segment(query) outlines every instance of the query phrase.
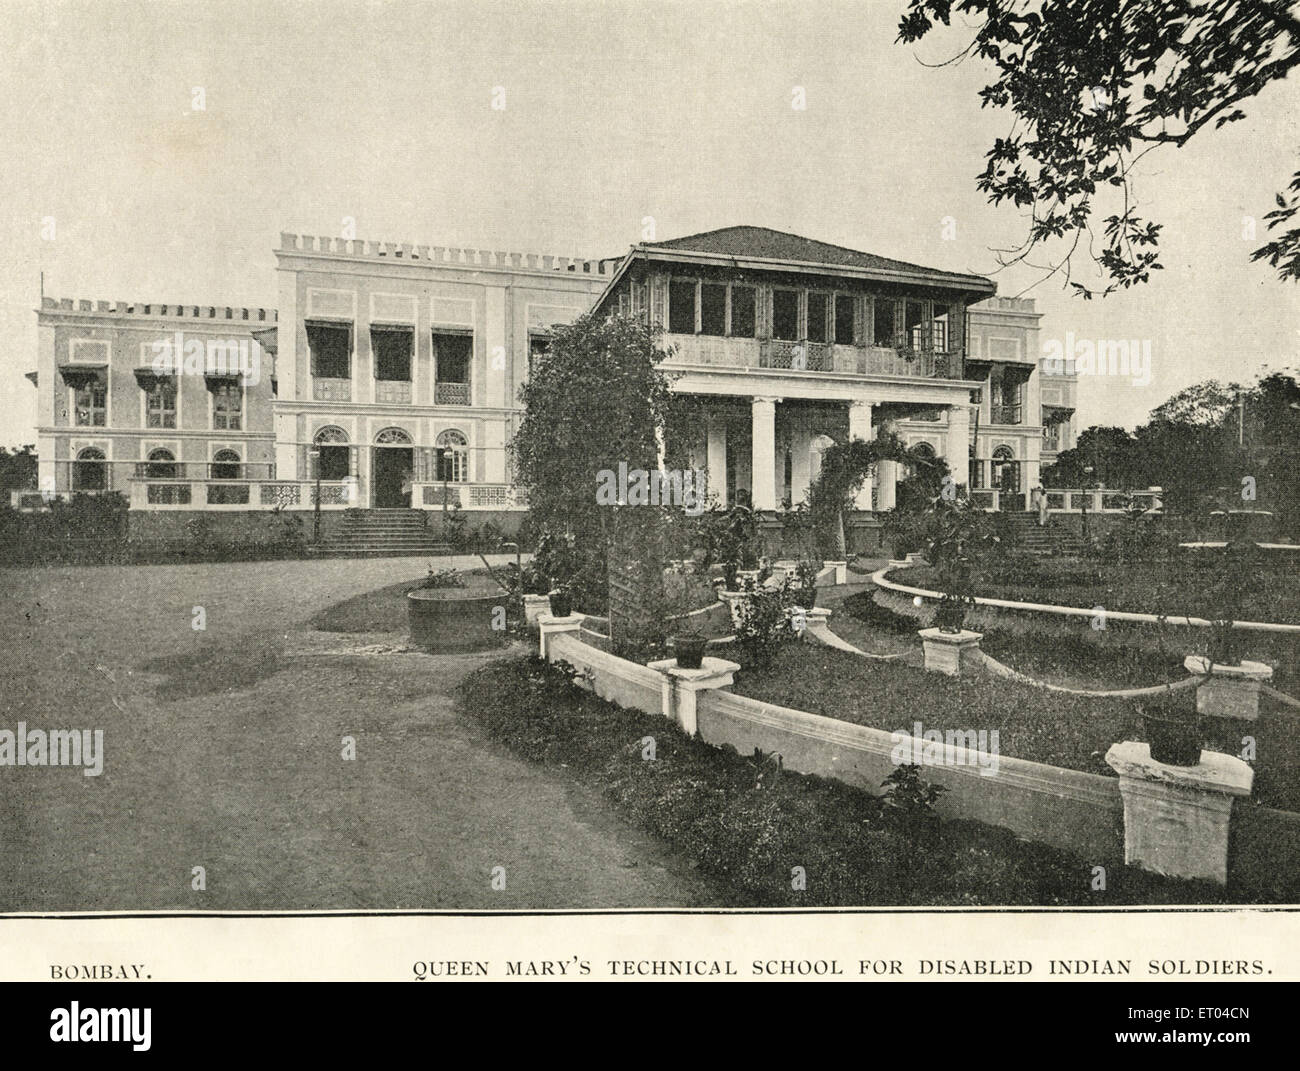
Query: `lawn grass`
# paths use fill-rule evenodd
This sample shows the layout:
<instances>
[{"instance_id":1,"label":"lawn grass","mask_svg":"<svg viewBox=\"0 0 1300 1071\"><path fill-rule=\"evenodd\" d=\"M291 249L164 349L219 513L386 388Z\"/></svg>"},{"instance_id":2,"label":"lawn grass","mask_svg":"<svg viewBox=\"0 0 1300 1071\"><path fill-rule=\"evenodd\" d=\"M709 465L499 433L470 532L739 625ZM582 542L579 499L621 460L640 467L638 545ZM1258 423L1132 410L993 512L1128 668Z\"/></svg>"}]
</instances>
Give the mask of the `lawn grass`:
<instances>
[{"instance_id":1,"label":"lawn grass","mask_svg":"<svg viewBox=\"0 0 1300 1071\"><path fill-rule=\"evenodd\" d=\"M784 771L767 756L748 757L692 739L662 718L619 707L567 683L561 671L533 659L497 660L465 679L459 709L512 751L601 791L623 818L659 837L697 864L704 875L732 886L741 902L758 906L969 905L1094 905L1228 902L1241 891L1167 879L1120 867L1113 868L1106 891L1091 890L1091 863L1064 852L1017 839L1010 831L976 822L904 818L883 807L881 799L833 780ZM807 889L792 888L792 868L805 868ZM654 740L655 757L646 760L647 739ZM494 696L491 705L480 702L487 689Z\"/></svg>"},{"instance_id":2,"label":"lawn grass","mask_svg":"<svg viewBox=\"0 0 1300 1071\"><path fill-rule=\"evenodd\" d=\"M994 559L976 564L974 579L977 594L986 597L1086 608L1101 606L1108 610L1181 616L1206 616L1203 593L1211 588L1223 567L1214 551L1189 551L1174 559L1123 563L1066 557L1015 557L1003 563ZM1238 588L1243 605L1251 608L1245 619L1278 623L1300 623L1300 551L1267 553L1259 570L1241 570ZM937 575L931 566L919 563L888 578L910 586L937 589Z\"/></svg>"},{"instance_id":3,"label":"lawn grass","mask_svg":"<svg viewBox=\"0 0 1300 1071\"><path fill-rule=\"evenodd\" d=\"M1147 740L1139 708L1155 705L1154 701L1076 696L981 674L954 679L913 665L875 661L833 649L803 644L790 644L738 672L733 691L761 700L891 732L921 722L926 729L998 730L1000 754L1105 776L1117 776L1103 759L1111 744L1125 740ZM1295 719L1272 700L1262 700L1260 720L1249 724L1230 719L1204 718L1204 747L1234 755L1242 752L1244 735L1256 740L1254 798L1263 805L1300 812L1300 758L1295 739ZM1194 709L1196 691L1190 688L1158 701L1160 708Z\"/></svg>"},{"instance_id":4,"label":"lawn grass","mask_svg":"<svg viewBox=\"0 0 1300 1071\"><path fill-rule=\"evenodd\" d=\"M968 626L984 633L982 647L999 660L1029 674L1058 683L1103 689L1150 685L1175 680L1185 675L1183 661L1187 654L1204 654L1208 651L1209 629L1179 623L1175 616L1157 624L1104 620L1104 628L1097 627L1098 618L1072 617L981 606L968 615ZM1273 666L1275 687L1300 698L1300 635L1243 630L1247 658ZM976 593L981 596L1150 613L1160 604L1122 605L1123 599L1090 601L1097 592L1065 589L1048 590L986 582L977 578ZM874 600L924 624L929 623L933 605L913 612L910 596L880 590ZM891 571L886 579L909 586L934 590L936 581L932 568L922 565ZM1270 620L1272 610L1255 600L1249 619ZM1284 606L1289 580L1285 575L1274 578ZM1184 586L1198 584L1198 575L1193 571L1183 578Z\"/></svg>"}]
</instances>

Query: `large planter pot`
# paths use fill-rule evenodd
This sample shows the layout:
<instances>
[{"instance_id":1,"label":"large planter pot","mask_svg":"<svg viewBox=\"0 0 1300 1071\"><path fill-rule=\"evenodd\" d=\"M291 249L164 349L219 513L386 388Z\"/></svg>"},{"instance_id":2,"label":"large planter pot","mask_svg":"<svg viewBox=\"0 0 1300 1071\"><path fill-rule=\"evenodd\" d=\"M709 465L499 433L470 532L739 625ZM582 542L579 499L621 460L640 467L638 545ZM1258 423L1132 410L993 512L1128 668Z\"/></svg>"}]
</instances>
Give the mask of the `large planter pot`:
<instances>
[{"instance_id":1,"label":"large planter pot","mask_svg":"<svg viewBox=\"0 0 1300 1071\"><path fill-rule=\"evenodd\" d=\"M708 643L708 637L701 634L681 634L670 637L669 642L674 652L677 664L680 668L697 669L701 668L704 653Z\"/></svg>"},{"instance_id":2,"label":"large planter pot","mask_svg":"<svg viewBox=\"0 0 1300 1071\"><path fill-rule=\"evenodd\" d=\"M1149 739L1151 759L1169 766L1182 767L1197 766L1202 752L1199 719L1181 717L1175 718L1150 714L1145 714L1142 719L1145 732Z\"/></svg>"},{"instance_id":3,"label":"large planter pot","mask_svg":"<svg viewBox=\"0 0 1300 1071\"><path fill-rule=\"evenodd\" d=\"M506 601L503 595L468 593L461 589L417 589L407 593L408 617L412 644L440 653L481 650L502 645L508 640L504 629L492 627L503 619L497 608L505 609Z\"/></svg>"},{"instance_id":4,"label":"large planter pot","mask_svg":"<svg viewBox=\"0 0 1300 1071\"><path fill-rule=\"evenodd\" d=\"M551 615L555 617L567 617L571 615L572 611L572 597L567 593L552 593L549 597L549 602Z\"/></svg>"}]
</instances>

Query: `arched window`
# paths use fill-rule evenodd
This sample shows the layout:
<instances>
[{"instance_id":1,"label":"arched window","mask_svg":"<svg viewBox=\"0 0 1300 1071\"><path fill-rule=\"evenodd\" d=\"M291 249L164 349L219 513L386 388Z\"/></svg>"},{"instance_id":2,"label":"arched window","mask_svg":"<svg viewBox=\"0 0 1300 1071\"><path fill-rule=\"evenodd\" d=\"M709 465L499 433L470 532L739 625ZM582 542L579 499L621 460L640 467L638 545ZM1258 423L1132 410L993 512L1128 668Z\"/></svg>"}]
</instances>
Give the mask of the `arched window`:
<instances>
[{"instance_id":1,"label":"arched window","mask_svg":"<svg viewBox=\"0 0 1300 1071\"><path fill-rule=\"evenodd\" d=\"M318 470L321 479L334 481L346 479L350 473L350 450L347 432L336 426L326 426L318 430L314 437L315 446L319 454L318 461Z\"/></svg>"},{"instance_id":2,"label":"arched window","mask_svg":"<svg viewBox=\"0 0 1300 1071\"><path fill-rule=\"evenodd\" d=\"M382 430L376 435L375 442L378 445L406 446L411 444L412 440L409 434L401 428L391 427Z\"/></svg>"},{"instance_id":3,"label":"arched window","mask_svg":"<svg viewBox=\"0 0 1300 1071\"><path fill-rule=\"evenodd\" d=\"M824 434L820 434L812 439L809 449L809 477L810 483L815 483L820 476L824 452L836 442L833 438Z\"/></svg>"},{"instance_id":4,"label":"arched window","mask_svg":"<svg viewBox=\"0 0 1300 1071\"><path fill-rule=\"evenodd\" d=\"M175 455L169 450L165 448L157 448L149 452L146 467L146 479L175 479L178 475Z\"/></svg>"},{"instance_id":5,"label":"arched window","mask_svg":"<svg viewBox=\"0 0 1300 1071\"><path fill-rule=\"evenodd\" d=\"M108 478L107 463L103 451L93 447L86 447L79 452L73 466L72 486L74 491L93 492L107 490Z\"/></svg>"},{"instance_id":6,"label":"arched window","mask_svg":"<svg viewBox=\"0 0 1300 1071\"><path fill-rule=\"evenodd\" d=\"M213 456L213 462L211 466L211 475L213 479L224 480L239 479L241 475L241 459L239 454L231 449L223 449L216 452Z\"/></svg>"},{"instance_id":7,"label":"arched window","mask_svg":"<svg viewBox=\"0 0 1300 1071\"><path fill-rule=\"evenodd\" d=\"M464 434L454 430L448 430L439 435L436 441L436 477L439 482L467 482L469 478L468 471L468 443Z\"/></svg>"},{"instance_id":8,"label":"arched window","mask_svg":"<svg viewBox=\"0 0 1300 1071\"><path fill-rule=\"evenodd\" d=\"M928 468L928 463L933 463L936 457L935 447L926 442L920 442L910 446L908 450L911 460L905 467L907 477L914 476Z\"/></svg>"},{"instance_id":9,"label":"arched window","mask_svg":"<svg viewBox=\"0 0 1300 1071\"><path fill-rule=\"evenodd\" d=\"M1015 459L1010 447L1003 445L994 449L992 457L991 472L991 482L993 487L1005 493L1018 493L1020 489L1020 479L1019 464Z\"/></svg>"}]
</instances>

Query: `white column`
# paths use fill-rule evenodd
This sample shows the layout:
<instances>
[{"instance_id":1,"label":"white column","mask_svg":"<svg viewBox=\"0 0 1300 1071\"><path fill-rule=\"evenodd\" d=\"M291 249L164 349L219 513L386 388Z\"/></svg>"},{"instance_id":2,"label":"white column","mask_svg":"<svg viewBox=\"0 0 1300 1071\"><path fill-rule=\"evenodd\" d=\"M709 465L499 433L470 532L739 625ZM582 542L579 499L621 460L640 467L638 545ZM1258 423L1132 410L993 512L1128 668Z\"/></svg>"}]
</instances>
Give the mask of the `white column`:
<instances>
[{"instance_id":1,"label":"white column","mask_svg":"<svg viewBox=\"0 0 1300 1071\"><path fill-rule=\"evenodd\" d=\"M725 420L719 414L708 417L707 426L707 455L708 489L710 495L716 495L719 504L724 507L728 505L727 498L726 464L727 454L727 432Z\"/></svg>"},{"instance_id":2,"label":"white column","mask_svg":"<svg viewBox=\"0 0 1300 1071\"><path fill-rule=\"evenodd\" d=\"M752 402L752 430L751 493L753 510L775 510L777 505L775 451L775 406L777 399L770 397L753 397Z\"/></svg>"},{"instance_id":3,"label":"white column","mask_svg":"<svg viewBox=\"0 0 1300 1071\"><path fill-rule=\"evenodd\" d=\"M949 407L947 412L948 424L944 455L950 469L952 478L958 486L969 483L970 435L970 410L965 404Z\"/></svg>"},{"instance_id":4,"label":"white column","mask_svg":"<svg viewBox=\"0 0 1300 1071\"><path fill-rule=\"evenodd\" d=\"M858 439L869 441L873 438L872 415L872 402L859 400L850 402L848 432L850 441ZM855 498L855 509L869 512L872 508L873 489L872 477L868 476Z\"/></svg>"},{"instance_id":5,"label":"white column","mask_svg":"<svg viewBox=\"0 0 1300 1071\"><path fill-rule=\"evenodd\" d=\"M880 483L878 498L878 506L881 511L893 508L896 503L896 485L898 477L899 463L892 461L881 461L878 466Z\"/></svg>"},{"instance_id":6,"label":"white column","mask_svg":"<svg viewBox=\"0 0 1300 1071\"><path fill-rule=\"evenodd\" d=\"M791 506L797 506L805 497L811 483L812 475L810 468L810 448L812 435L810 430L803 426L795 426L791 431L792 474L791 485Z\"/></svg>"}]
</instances>

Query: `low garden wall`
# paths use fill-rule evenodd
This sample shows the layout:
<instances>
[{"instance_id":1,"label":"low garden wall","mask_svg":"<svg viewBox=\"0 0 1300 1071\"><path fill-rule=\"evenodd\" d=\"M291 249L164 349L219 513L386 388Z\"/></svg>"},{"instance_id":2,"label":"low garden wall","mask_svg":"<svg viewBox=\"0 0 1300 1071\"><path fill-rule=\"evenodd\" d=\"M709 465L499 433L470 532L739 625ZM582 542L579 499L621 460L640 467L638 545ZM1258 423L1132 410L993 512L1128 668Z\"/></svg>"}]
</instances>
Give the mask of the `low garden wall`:
<instances>
[{"instance_id":1,"label":"low garden wall","mask_svg":"<svg viewBox=\"0 0 1300 1071\"><path fill-rule=\"evenodd\" d=\"M925 778L948 789L935 804L939 814L1007 828L1021 837L1075 853L1091 864L1122 865L1125 851L1124 811L1118 778L1091 774L1000 755L996 774L989 776L973 765L925 765ZM785 769L835 779L876 795L896 764L897 737L893 733L767 703L718 688L699 692L695 705L699 737L714 746L730 746L746 756L756 750L780 756ZM589 675L589 685L598 696L620 705L654 714L664 713L665 674L598 649L585 642L579 630L544 636L546 658L566 661ZM1247 799L1234 804L1228 860L1229 874L1256 875L1300 870L1300 814L1255 805Z\"/></svg>"}]
</instances>

